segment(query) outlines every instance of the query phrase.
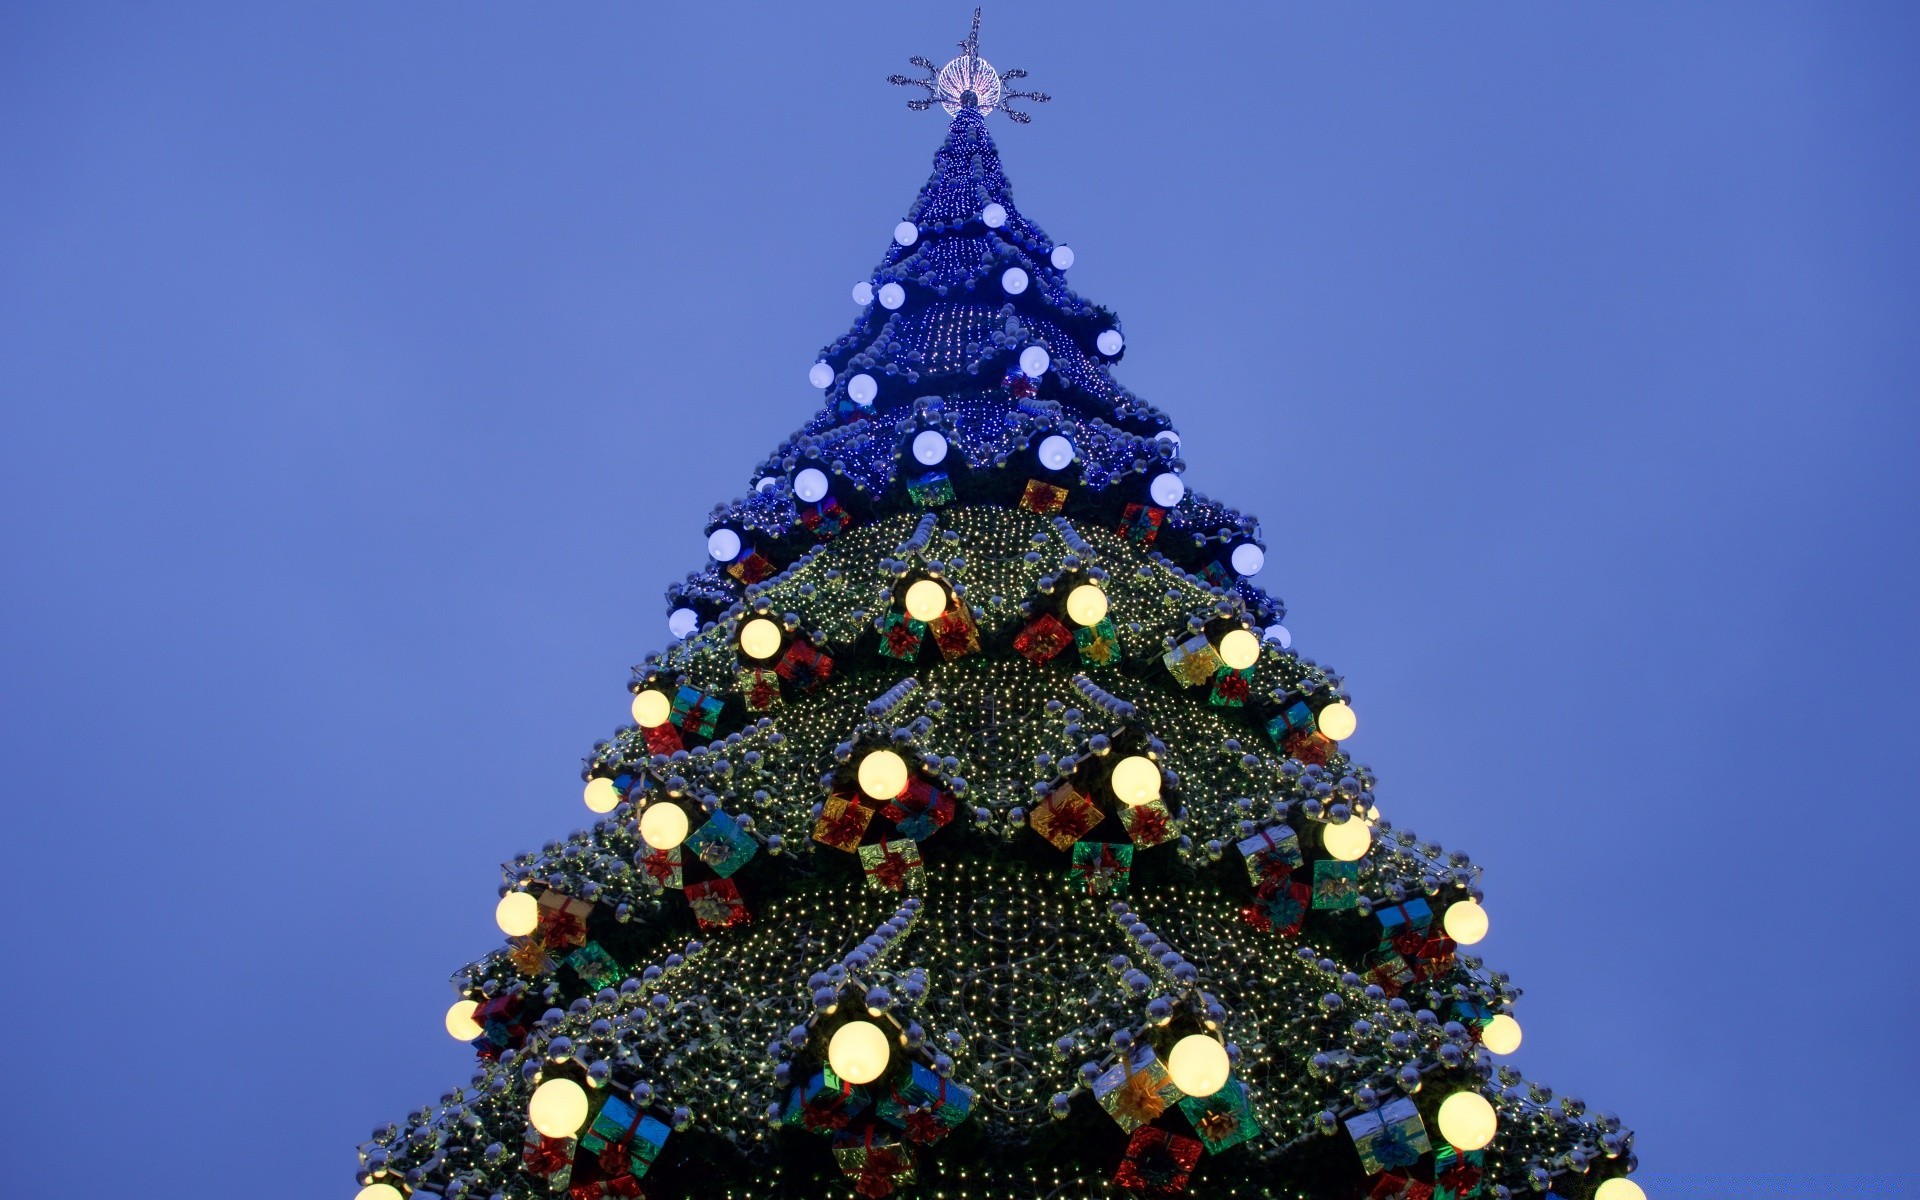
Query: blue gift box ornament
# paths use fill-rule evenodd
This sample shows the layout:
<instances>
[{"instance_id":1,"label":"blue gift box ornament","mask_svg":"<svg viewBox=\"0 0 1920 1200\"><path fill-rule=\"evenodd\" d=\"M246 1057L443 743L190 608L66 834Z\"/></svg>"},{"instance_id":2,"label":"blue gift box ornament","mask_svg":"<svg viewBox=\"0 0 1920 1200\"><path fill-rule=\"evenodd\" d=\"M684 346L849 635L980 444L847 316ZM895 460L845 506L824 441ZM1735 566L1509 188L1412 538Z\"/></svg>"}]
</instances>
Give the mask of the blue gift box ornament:
<instances>
[{"instance_id":1,"label":"blue gift box ornament","mask_svg":"<svg viewBox=\"0 0 1920 1200\"><path fill-rule=\"evenodd\" d=\"M1317 727L1312 709L1302 700L1296 699L1285 705L1279 714L1268 722L1267 731L1272 741L1277 745L1282 744L1287 737L1297 732L1313 732Z\"/></svg>"},{"instance_id":2,"label":"blue gift box ornament","mask_svg":"<svg viewBox=\"0 0 1920 1200\"><path fill-rule=\"evenodd\" d=\"M618 1095L609 1095L579 1141L581 1148L599 1156L609 1149L625 1145L630 1173L636 1177L643 1176L659 1155L670 1133L669 1127L658 1119L643 1113L627 1099Z\"/></svg>"},{"instance_id":3,"label":"blue gift box ornament","mask_svg":"<svg viewBox=\"0 0 1920 1200\"><path fill-rule=\"evenodd\" d=\"M911 1140L930 1142L959 1126L970 1114L975 1101L972 1090L939 1075L924 1064L912 1063L908 1078L898 1087L878 1100L874 1112L879 1118L907 1132Z\"/></svg>"},{"instance_id":4,"label":"blue gift box ornament","mask_svg":"<svg viewBox=\"0 0 1920 1200\"><path fill-rule=\"evenodd\" d=\"M1376 906L1375 911L1382 929L1382 945L1386 945L1396 938L1409 933L1424 933L1431 924L1433 914L1428 901L1421 897L1416 897L1399 904Z\"/></svg>"},{"instance_id":5,"label":"blue gift box ornament","mask_svg":"<svg viewBox=\"0 0 1920 1200\"><path fill-rule=\"evenodd\" d=\"M723 878L728 877L753 858L758 846L756 840L740 827L738 819L717 809L702 826L687 837L685 844L686 850Z\"/></svg>"},{"instance_id":6,"label":"blue gift box ornament","mask_svg":"<svg viewBox=\"0 0 1920 1200\"><path fill-rule=\"evenodd\" d=\"M1407 1097L1398 1097L1369 1112L1362 1113L1346 1121L1345 1125L1367 1173L1372 1175L1394 1167L1410 1167L1418 1163L1420 1157L1432 1149L1429 1138L1414 1102Z\"/></svg>"}]
</instances>

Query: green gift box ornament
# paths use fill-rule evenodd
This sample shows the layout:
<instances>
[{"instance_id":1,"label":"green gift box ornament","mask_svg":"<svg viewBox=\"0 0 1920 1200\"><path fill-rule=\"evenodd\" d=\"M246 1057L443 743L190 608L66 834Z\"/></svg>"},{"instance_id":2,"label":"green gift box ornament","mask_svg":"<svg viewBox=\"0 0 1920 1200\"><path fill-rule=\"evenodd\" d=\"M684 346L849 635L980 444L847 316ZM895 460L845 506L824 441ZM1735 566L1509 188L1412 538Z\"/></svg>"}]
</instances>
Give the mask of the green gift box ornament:
<instances>
[{"instance_id":1,"label":"green gift box ornament","mask_svg":"<svg viewBox=\"0 0 1920 1200\"><path fill-rule=\"evenodd\" d=\"M758 847L757 841L740 826L738 819L717 809L701 827L688 836L684 844L686 850L720 877L729 877L754 857Z\"/></svg>"},{"instance_id":2,"label":"green gift box ornament","mask_svg":"<svg viewBox=\"0 0 1920 1200\"><path fill-rule=\"evenodd\" d=\"M1314 864L1313 895L1313 908L1327 910L1343 910L1357 908L1360 897L1357 863L1323 858Z\"/></svg>"},{"instance_id":3,"label":"green gift box ornament","mask_svg":"<svg viewBox=\"0 0 1920 1200\"><path fill-rule=\"evenodd\" d=\"M1179 1101L1179 1107L1209 1153L1219 1153L1249 1140L1261 1131L1254 1116L1246 1087L1239 1080L1229 1079L1226 1085L1213 1095L1205 1097L1185 1097Z\"/></svg>"},{"instance_id":4,"label":"green gift box ornament","mask_svg":"<svg viewBox=\"0 0 1920 1200\"><path fill-rule=\"evenodd\" d=\"M616 1095L609 1095L599 1109L589 1127L579 1138L580 1148L601 1157L604 1166L606 1152L624 1147L627 1171L636 1178L643 1176L658 1157L670 1133L669 1127L663 1122L642 1112L629 1099Z\"/></svg>"},{"instance_id":5,"label":"green gift box ornament","mask_svg":"<svg viewBox=\"0 0 1920 1200\"><path fill-rule=\"evenodd\" d=\"M1109 617L1102 617L1098 622L1077 628L1074 633L1074 642L1084 665L1097 667L1112 665L1120 662L1122 655L1117 629Z\"/></svg>"},{"instance_id":6,"label":"green gift box ornament","mask_svg":"<svg viewBox=\"0 0 1920 1200\"><path fill-rule=\"evenodd\" d=\"M1134 858L1135 848L1131 843L1078 842L1074 845L1070 880L1074 889L1090 895L1113 895L1125 891Z\"/></svg>"},{"instance_id":7,"label":"green gift box ornament","mask_svg":"<svg viewBox=\"0 0 1920 1200\"><path fill-rule=\"evenodd\" d=\"M596 991L619 984L624 972L619 963L596 941L589 941L568 955L565 961L580 979Z\"/></svg>"},{"instance_id":8,"label":"green gift box ornament","mask_svg":"<svg viewBox=\"0 0 1920 1200\"><path fill-rule=\"evenodd\" d=\"M928 508L943 506L953 502L956 497L950 479L946 473L936 471L927 473L908 483L908 494L915 504Z\"/></svg>"}]
</instances>

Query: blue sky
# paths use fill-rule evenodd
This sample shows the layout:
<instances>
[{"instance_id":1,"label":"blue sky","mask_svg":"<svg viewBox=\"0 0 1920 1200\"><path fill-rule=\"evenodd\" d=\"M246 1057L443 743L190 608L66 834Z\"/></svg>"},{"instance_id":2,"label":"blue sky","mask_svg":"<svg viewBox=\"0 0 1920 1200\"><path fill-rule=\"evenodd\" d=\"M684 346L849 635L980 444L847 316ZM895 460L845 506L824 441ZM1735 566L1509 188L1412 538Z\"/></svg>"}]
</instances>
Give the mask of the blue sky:
<instances>
[{"instance_id":1,"label":"blue sky","mask_svg":"<svg viewBox=\"0 0 1920 1200\"><path fill-rule=\"evenodd\" d=\"M355 1141L465 1078L466 1054L439 1030L450 972L491 946L496 863L579 825L578 757L623 717L626 667L665 640L663 587L701 561L703 517L816 402L803 377L924 177L943 126L881 81L916 52L942 60L967 23L963 5L681 6L440 4L5 6L0 13L0 831L14 916L1 933L17 1015L0 1115L42 1149L0 1167L6 1194L346 1197ZM1635 1125L1646 1170L1681 1195L1711 1172L1908 1172L1913 1076L1916 517L1920 8L1872 4L1024 5L989 8L982 52L1058 96L1028 127L994 126L1022 210L1076 250L1075 288L1121 313L1129 341L1121 379L1177 419L1193 486L1261 515L1272 550L1261 582L1288 601L1298 646L1347 673L1387 816L1485 865L1493 961L1524 985L1522 1069Z\"/></svg>"}]
</instances>

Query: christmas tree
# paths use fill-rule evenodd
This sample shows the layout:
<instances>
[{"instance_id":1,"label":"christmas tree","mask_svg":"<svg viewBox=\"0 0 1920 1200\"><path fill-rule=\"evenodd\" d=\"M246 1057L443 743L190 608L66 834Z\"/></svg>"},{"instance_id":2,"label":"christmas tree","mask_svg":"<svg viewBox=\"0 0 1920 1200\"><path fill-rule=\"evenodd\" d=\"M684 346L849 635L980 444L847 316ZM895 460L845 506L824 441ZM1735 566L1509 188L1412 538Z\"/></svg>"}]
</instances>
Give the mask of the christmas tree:
<instances>
[{"instance_id":1,"label":"christmas tree","mask_svg":"<svg viewBox=\"0 0 1920 1200\"><path fill-rule=\"evenodd\" d=\"M365 1199L508 1197L1239 1197L1636 1197L1630 1132L1498 1064L1519 1042L1515 987L1466 949L1486 931L1476 866L1383 820L1372 774L1341 748L1356 720L1341 678L1292 649L1281 604L1250 582L1266 555L1256 520L1188 489L1170 420L1113 379L1126 345L1116 315L1069 290L1072 255L1017 210L985 119L1023 97L968 39L955 60L910 80L951 121L929 177L857 298L863 313L810 369L825 406L763 462L749 495L712 513L708 565L669 591L671 646L634 669L630 724L593 748L583 794L598 823L508 863L497 913L506 943L456 975L447 1028L479 1055L471 1084L379 1131L359 1151Z\"/></svg>"}]
</instances>

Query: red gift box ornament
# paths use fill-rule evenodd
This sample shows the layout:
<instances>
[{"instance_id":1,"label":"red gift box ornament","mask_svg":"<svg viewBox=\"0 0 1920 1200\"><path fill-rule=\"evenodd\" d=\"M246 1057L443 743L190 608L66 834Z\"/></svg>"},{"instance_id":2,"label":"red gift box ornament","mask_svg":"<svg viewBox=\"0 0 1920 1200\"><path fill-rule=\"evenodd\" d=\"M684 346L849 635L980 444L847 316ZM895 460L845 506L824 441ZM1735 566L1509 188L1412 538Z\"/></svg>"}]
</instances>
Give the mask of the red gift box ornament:
<instances>
[{"instance_id":1,"label":"red gift box ornament","mask_svg":"<svg viewBox=\"0 0 1920 1200\"><path fill-rule=\"evenodd\" d=\"M1073 644L1073 635L1052 613L1044 613L1028 625L1014 640L1014 650L1035 663L1046 663Z\"/></svg>"},{"instance_id":2,"label":"red gift box ornament","mask_svg":"<svg viewBox=\"0 0 1920 1200\"><path fill-rule=\"evenodd\" d=\"M1202 1142L1148 1124L1136 1130L1126 1149L1125 1157L1114 1177L1114 1182L1124 1188L1151 1196L1171 1196L1184 1192L1203 1149Z\"/></svg>"}]
</instances>

